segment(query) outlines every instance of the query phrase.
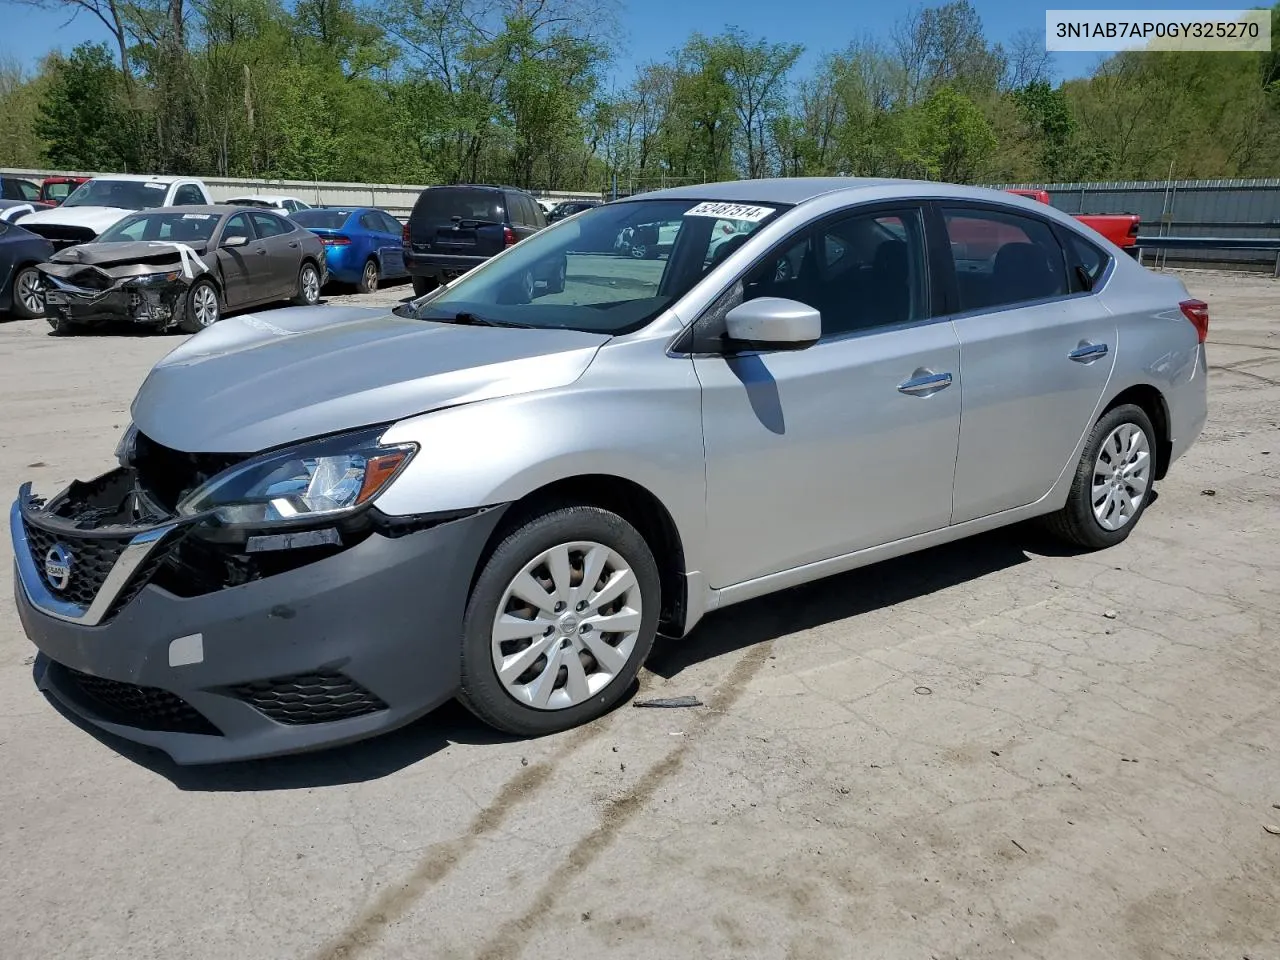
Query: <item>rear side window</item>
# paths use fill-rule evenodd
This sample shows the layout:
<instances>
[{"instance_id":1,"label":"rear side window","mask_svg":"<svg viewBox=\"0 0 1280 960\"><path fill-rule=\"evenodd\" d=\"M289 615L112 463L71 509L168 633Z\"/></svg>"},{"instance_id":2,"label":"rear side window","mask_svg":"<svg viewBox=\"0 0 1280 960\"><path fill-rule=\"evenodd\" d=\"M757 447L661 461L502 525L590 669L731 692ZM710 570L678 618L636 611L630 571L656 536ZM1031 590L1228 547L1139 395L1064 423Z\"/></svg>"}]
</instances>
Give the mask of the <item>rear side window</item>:
<instances>
[{"instance_id":1,"label":"rear side window","mask_svg":"<svg viewBox=\"0 0 1280 960\"><path fill-rule=\"evenodd\" d=\"M251 216L258 235L263 238L281 235L290 231L289 226L280 218L272 215L254 212Z\"/></svg>"},{"instance_id":2,"label":"rear side window","mask_svg":"<svg viewBox=\"0 0 1280 960\"><path fill-rule=\"evenodd\" d=\"M384 232L384 228L382 225L378 216L371 212L367 212L362 214L359 220L361 226L372 232Z\"/></svg>"},{"instance_id":3,"label":"rear side window","mask_svg":"<svg viewBox=\"0 0 1280 960\"><path fill-rule=\"evenodd\" d=\"M187 184L179 187L176 192L174 200L174 205L203 205L206 201L200 190L193 185Z\"/></svg>"},{"instance_id":4,"label":"rear side window","mask_svg":"<svg viewBox=\"0 0 1280 960\"><path fill-rule=\"evenodd\" d=\"M377 215L381 221L385 232L398 236L402 233L403 226L398 220L386 213L379 211Z\"/></svg>"},{"instance_id":5,"label":"rear side window","mask_svg":"<svg viewBox=\"0 0 1280 960\"><path fill-rule=\"evenodd\" d=\"M1068 288L1063 252L1049 224L1034 218L979 208L944 208L942 212L955 268L960 311L991 309L1065 295Z\"/></svg>"},{"instance_id":6,"label":"rear side window","mask_svg":"<svg viewBox=\"0 0 1280 960\"><path fill-rule=\"evenodd\" d=\"M412 219L427 225L448 225L455 216L467 219L499 224L503 222L502 195L499 191L464 187L434 187L423 191L413 209Z\"/></svg>"},{"instance_id":7,"label":"rear side window","mask_svg":"<svg viewBox=\"0 0 1280 960\"><path fill-rule=\"evenodd\" d=\"M1065 241L1070 287L1072 293L1092 291L1109 264L1110 257L1094 245L1072 231L1064 229L1062 233Z\"/></svg>"}]
</instances>

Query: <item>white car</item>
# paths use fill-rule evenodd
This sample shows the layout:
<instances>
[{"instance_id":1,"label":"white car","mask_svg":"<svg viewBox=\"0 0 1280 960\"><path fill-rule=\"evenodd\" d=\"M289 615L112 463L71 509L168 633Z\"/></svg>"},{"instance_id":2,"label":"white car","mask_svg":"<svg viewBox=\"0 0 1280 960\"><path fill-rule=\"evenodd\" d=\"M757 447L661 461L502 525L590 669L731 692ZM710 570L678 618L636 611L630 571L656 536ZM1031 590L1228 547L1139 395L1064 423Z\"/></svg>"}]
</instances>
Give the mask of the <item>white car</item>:
<instances>
[{"instance_id":1,"label":"white car","mask_svg":"<svg viewBox=\"0 0 1280 960\"><path fill-rule=\"evenodd\" d=\"M213 203L203 182L192 178L134 175L112 175L90 179L78 187L56 208L25 215L22 220L23 227L46 238L59 248L93 241L105 230L130 214L140 210L161 207L191 205L201 206Z\"/></svg>"},{"instance_id":2,"label":"white car","mask_svg":"<svg viewBox=\"0 0 1280 960\"><path fill-rule=\"evenodd\" d=\"M259 207L273 209L280 211L287 215L294 213L299 210L312 209L311 205L295 197L279 195L246 195L228 199L220 202L231 205Z\"/></svg>"}]
</instances>

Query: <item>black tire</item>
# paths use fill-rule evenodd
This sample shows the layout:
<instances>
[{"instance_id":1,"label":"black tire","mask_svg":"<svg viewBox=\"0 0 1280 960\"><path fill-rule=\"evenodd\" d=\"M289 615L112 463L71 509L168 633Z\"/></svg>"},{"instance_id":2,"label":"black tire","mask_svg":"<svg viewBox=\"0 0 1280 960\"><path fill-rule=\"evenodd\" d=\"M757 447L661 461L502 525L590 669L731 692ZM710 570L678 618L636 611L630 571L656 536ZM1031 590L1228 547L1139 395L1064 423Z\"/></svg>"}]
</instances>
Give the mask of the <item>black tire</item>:
<instances>
[{"instance_id":1,"label":"black tire","mask_svg":"<svg viewBox=\"0 0 1280 960\"><path fill-rule=\"evenodd\" d=\"M357 294L369 294L375 292L378 288L380 280L380 270L376 259L370 258L365 264L359 281L356 287Z\"/></svg>"},{"instance_id":2,"label":"black tire","mask_svg":"<svg viewBox=\"0 0 1280 960\"><path fill-rule=\"evenodd\" d=\"M627 694L655 639L662 593L657 565L645 540L633 526L617 514L598 508L578 505L548 509L518 521L487 558L471 592L464 617L460 700L479 718L499 730L519 736L541 736L578 726L607 713ZM580 703L557 710L539 709L517 701L499 680L492 656L492 627L506 589L522 568L545 550L574 541L592 541L608 547L623 558L635 576L642 602L641 625L632 654L614 678L599 692Z\"/></svg>"},{"instance_id":3,"label":"black tire","mask_svg":"<svg viewBox=\"0 0 1280 960\"><path fill-rule=\"evenodd\" d=\"M637 259L650 259L648 245L641 243L633 243L629 249L630 257Z\"/></svg>"},{"instance_id":4,"label":"black tire","mask_svg":"<svg viewBox=\"0 0 1280 960\"><path fill-rule=\"evenodd\" d=\"M319 303L320 299L321 275L315 264L309 261L304 261L299 269L297 291L292 299L292 303L297 306L313 306ZM308 271L314 275L314 285L310 285L308 281Z\"/></svg>"},{"instance_id":5,"label":"black tire","mask_svg":"<svg viewBox=\"0 0 1280 960\"><path fill-rule=\"evenodd\" d=\"M216 285L210 279L203 278L196 281L188 290L183 303L183 314L177 325L182 332L192 334L197 333L221 319L221 299ZM213 302L217 311L217 315L212 321L204 322L199 318L197 307L197 298L204 296L208 292L212 292Z\"/></svg>"},{"instance_id":6,"label":"black tire","mask_svg":"<svg viewBox=\"0 0 1280 960\"><path fill-rule=\"evenodd\" d=\"M563 293L565 289L567 273L567 262L562 260L558 265L552 277L548 280L546 289L548 293L553 294Z\"/></svg>"},{"instance_id":7,"label":"black tire","mask_svg":"<svg viewBox=\"0 0 1280 960\"><path fill-rule=\"evenodd\" d=\"M33 265L28 265L19 269L12 278L11 291L11 311L14 317L22 319L33 319L45 316L46 312L43 297L44 283L37 268ZM40 306L38 310L28 307L20 292L27 289L26 285L33 282L40 293Z\"/></svg>"},{"instance_id":8,"label":"black tire","mask_svg":"<svg viewBox=\"0 0 1280 960\"><path fill-rule=\"evenodd\" d=\"M1147 414L1137 405L1124 404L1107 411L1096 423L1084 448L1064 508L1046 517L1044 523L1050 533L1068 543L1090 550L1098 550L1113 546L1125 540L1137 524L1152 498L1153 481L1158 469L1157 459L1159 446L1154 428ZM1093 496L1095 469L1105 441L1118 427L1131 423L1144 433L1149 447L1149 465L1146 472L1147 486L1137 508L1129 520L1117 529L1106 529L1094 515Z\"/></svg>"},{"instance_id":9,"label":"black tire","mask_svg":"<svg viewBox=\"0 0 1280 960\"><path fill-rule=\"evenodd\" d=\"M439 281L433 277L427 277L414 275L411 278L414 294L417 297L425 295L435 290L439 285Z\"/></svg>"}]
</instances>

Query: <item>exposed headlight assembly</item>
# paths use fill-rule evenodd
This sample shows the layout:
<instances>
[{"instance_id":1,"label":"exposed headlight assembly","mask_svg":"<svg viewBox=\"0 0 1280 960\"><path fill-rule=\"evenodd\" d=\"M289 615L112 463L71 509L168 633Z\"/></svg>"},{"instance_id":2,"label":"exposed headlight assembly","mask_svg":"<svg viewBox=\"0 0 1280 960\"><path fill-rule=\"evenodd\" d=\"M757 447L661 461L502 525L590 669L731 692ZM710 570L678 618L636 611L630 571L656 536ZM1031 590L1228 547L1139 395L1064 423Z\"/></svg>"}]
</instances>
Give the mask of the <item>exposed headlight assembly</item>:
<instances>
[{"instance_id":1,"label":"exposed headlight assembly","mask_svg":"<svg viewBox=\"0 0 1280 960\"><path fill-rule=\"evenodd\" d=\"M307 521L337 519L367 503L397 477L418 449L413 443L385 446L378 442L384 427L307 442L257 457L222 472L188 495L177 507L179 515L186 516L212 512L224 525L296 525Z\"/></svg>"},{"instance_id":2,"label":"exposed headlight assembly","mask_svg":"<svg viewBox=\"0 0 1280 960\"><path fill-rule=\"evenodd\" d=\"M136 425L130 422L115 449L115 457L122 467L127 467L131 465L135 457L138 433Z\"/></svg>"}]
</instances>

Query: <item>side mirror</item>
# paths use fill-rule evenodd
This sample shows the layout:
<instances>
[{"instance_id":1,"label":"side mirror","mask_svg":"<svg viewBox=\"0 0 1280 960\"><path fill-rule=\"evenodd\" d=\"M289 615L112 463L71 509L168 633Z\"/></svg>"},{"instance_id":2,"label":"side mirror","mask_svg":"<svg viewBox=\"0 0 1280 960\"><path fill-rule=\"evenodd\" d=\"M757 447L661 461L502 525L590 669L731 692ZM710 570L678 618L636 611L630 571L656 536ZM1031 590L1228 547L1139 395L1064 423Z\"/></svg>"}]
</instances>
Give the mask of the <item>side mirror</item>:
<instances>
[{"instance_id":1,"label":"side mirror","mask_svg":"<svg viewBox=\"0 0 1280 960\"><path fill-rule=\"evenodd\" d=\"M802 350L816 343L821 337L822 325L819 311L803 303L783 298L762 297L746 301L731 309L725 316L726 334L731 341L760 350Z\"/></svg>"},{"instance_id":2,"label":"side mirror","mask_svg":"<svg viewBox=\"0 0 1280 960\"><path fill-rule=\"evenodd\" d=\"M230 248L243 246L248 243L248 237L243 235L236 235L227 237L222 240L221 246Z\"/></svg>"}]
</instances>

